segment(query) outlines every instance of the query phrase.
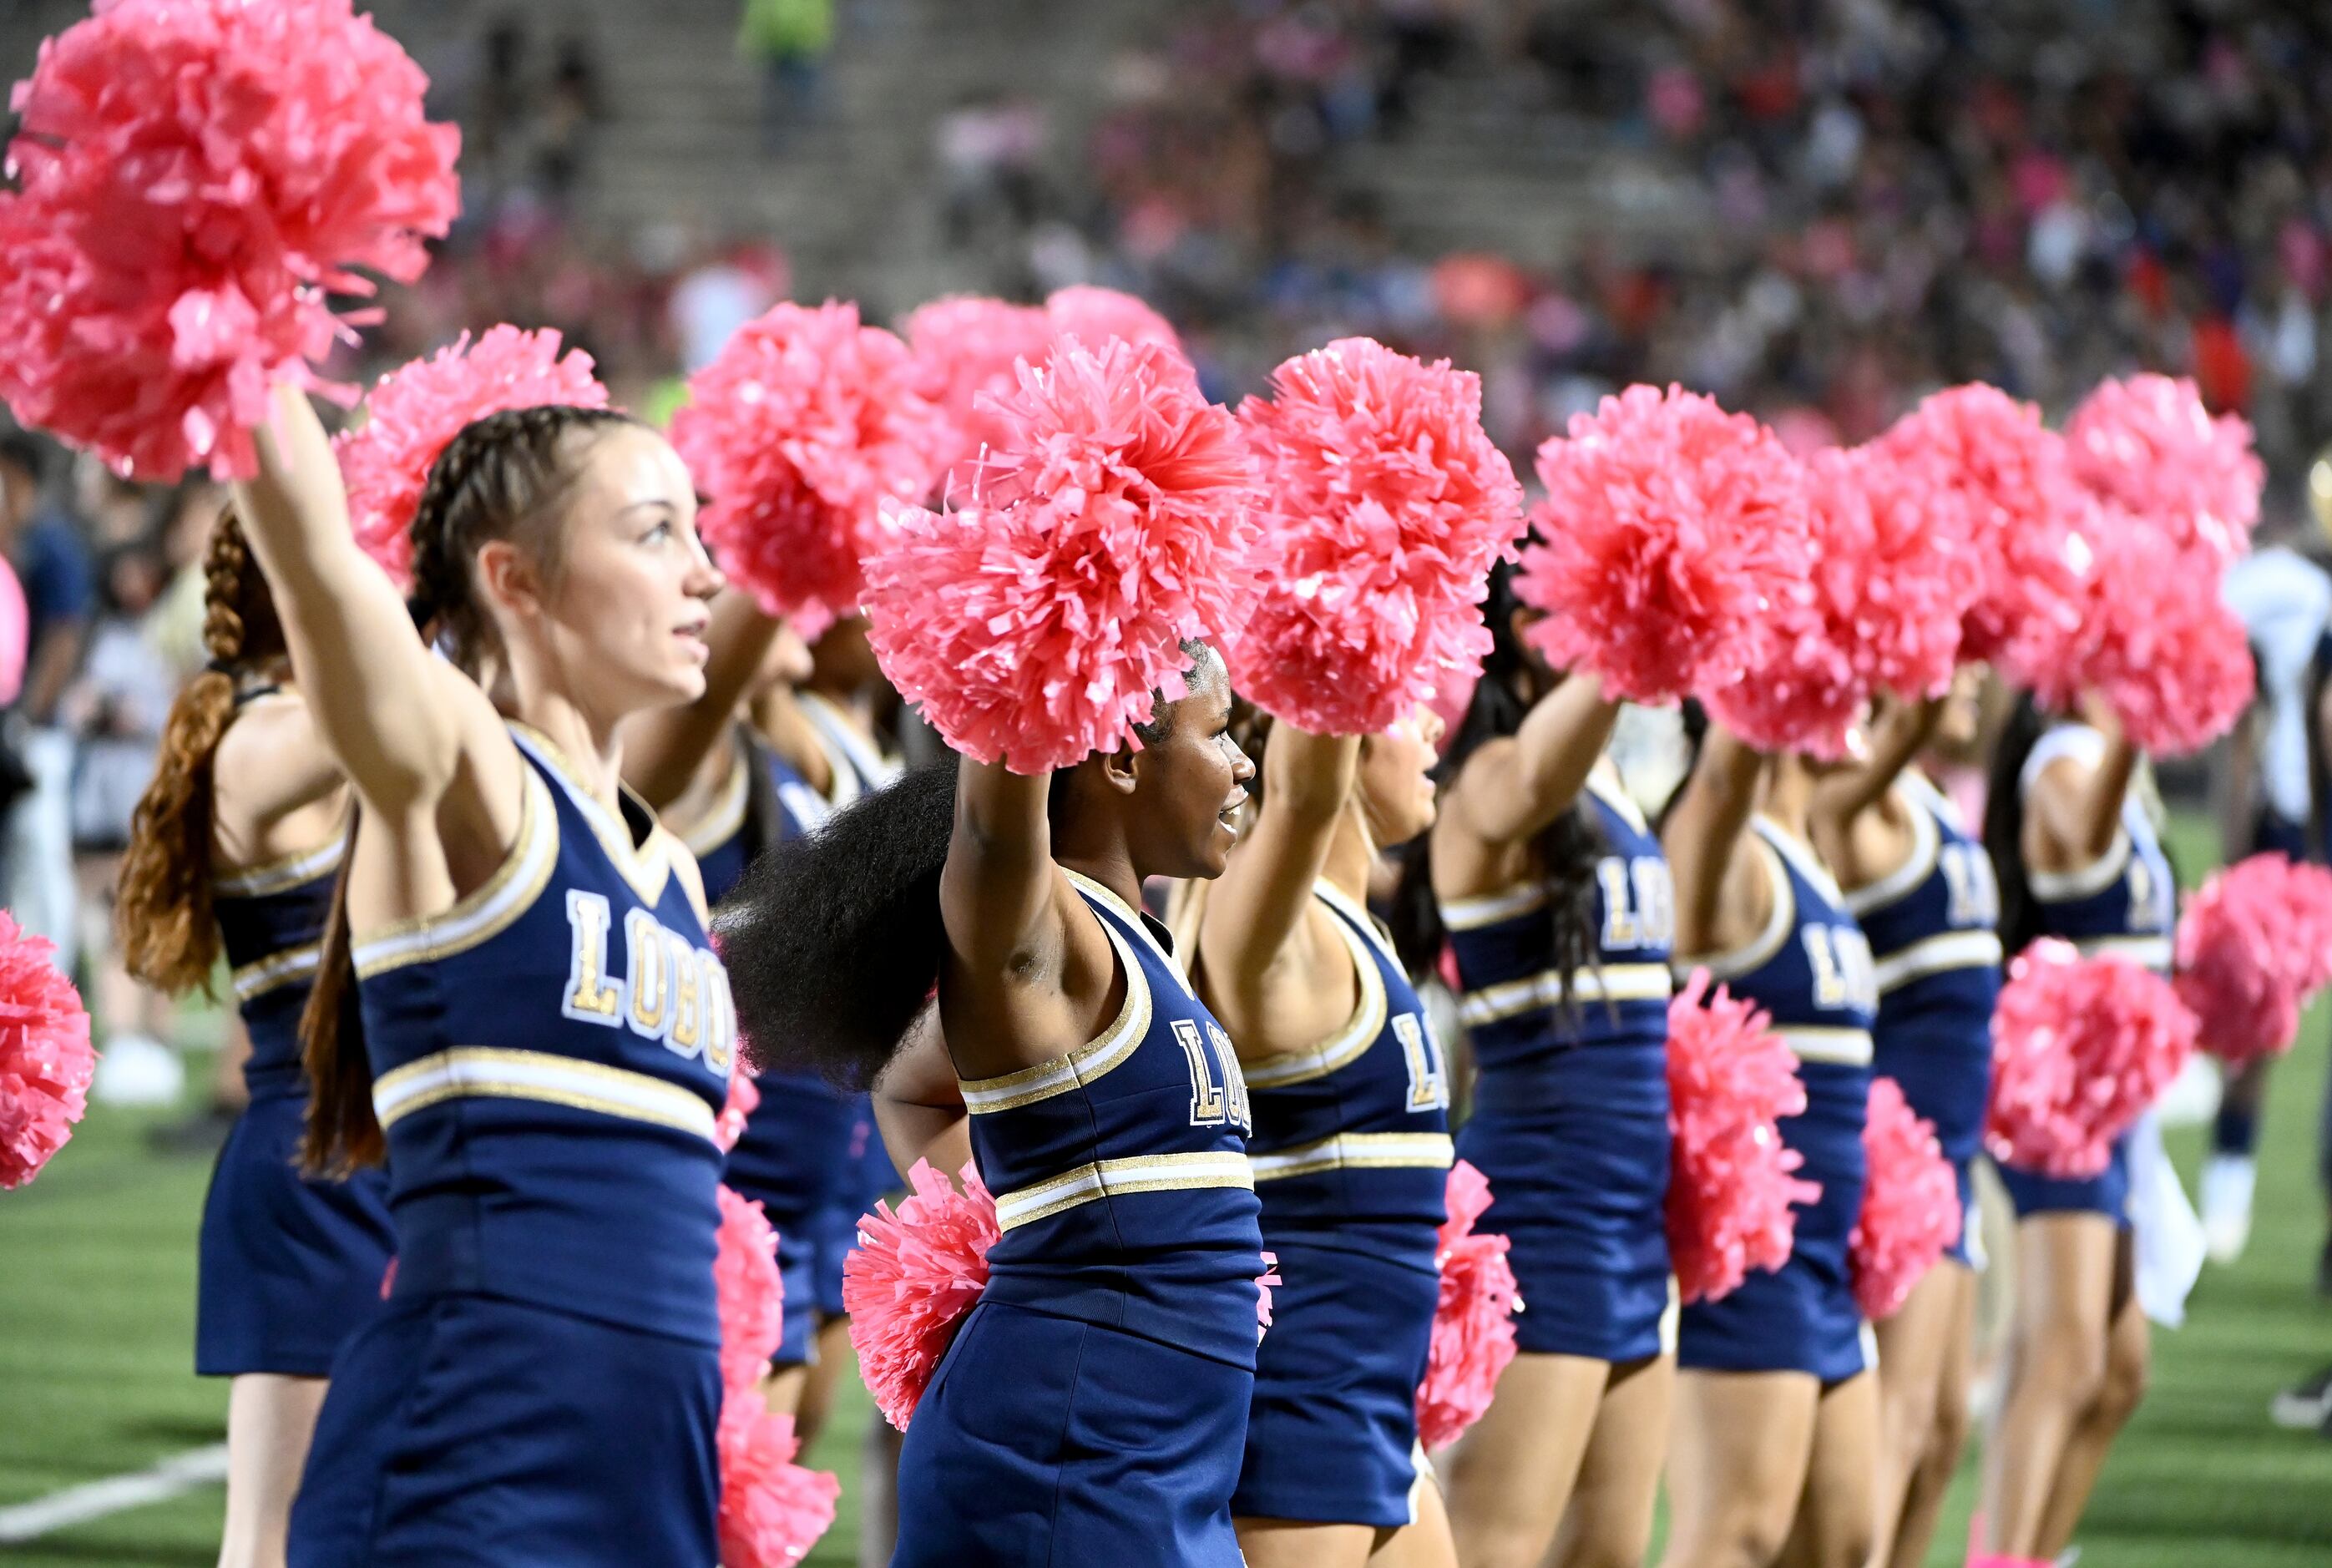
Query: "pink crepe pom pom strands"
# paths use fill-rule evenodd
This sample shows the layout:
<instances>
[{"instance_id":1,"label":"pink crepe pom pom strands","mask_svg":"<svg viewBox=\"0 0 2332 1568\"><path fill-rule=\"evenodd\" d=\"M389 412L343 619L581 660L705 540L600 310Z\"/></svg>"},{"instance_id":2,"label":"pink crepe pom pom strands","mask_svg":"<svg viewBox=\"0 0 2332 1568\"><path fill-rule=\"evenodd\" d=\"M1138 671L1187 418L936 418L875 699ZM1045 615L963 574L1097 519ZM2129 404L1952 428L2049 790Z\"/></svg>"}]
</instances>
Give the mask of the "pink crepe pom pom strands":
<instances>
[{"instance_id":1,"label":"pink crepe pom pom strands","mask_svg":"<svg viewBox=\"0 0 2332 1568\"><path fill-rule=\"evenodd\" d=\"M1452 1443L1488 1409L1499 1377L1516 1353L1517 1332L1512 1317L1524 1308L1508 1256L1511 1245L1505 1235L1476 1232L1474 1227L1491 1204L1488 1180L1467 1161L1454 1162L1447 1184L1447 1219L1438 1230L1437 1261L1440 1273L1439 1297L1432 1330L1427 1371L1417 1393L1416 1412L1419 1443L1430 1452Z\"/></svg>"},{"instance_id":2,"label":"pink crepe pom pom strands","mask_svg":"<svg viewBox=\"0 0 2332 1568\"><path fill-rule=\"evenodd\" d=\"M2293 1045L2304 1007L2332 976L2332 872L2313 865L2296 865L2279 855L2258 855L2213 875L2186 903L2176 932L2174 990L2197 1019L2201 1047L2233 1066L2282 1054Z\"/></svg>"},{"instance_id":3,"label":"pink crepe pom pom strands","mask_svg":"<svg viewBox=\"0 0 2332 1568\"><path fill-rule=\"evenodd\" d=\"M926 1161L919 1161L907 1177L912 1192L894 1210L884 1201L859 1221L860 1246L844 1262L844 1302L863 1378L886 1420L903 1431L961 1321L975 1305L989 1277L986 1254L1000 1237L993 1199L969 1162L960 1173L961 1191ZM1268 1314L1267 1288L1260 1310Z\"/></svg>"},{"instance_id":4,"label":"pink crepe pom pom strands","mask_svg":"<svg viewBox=\"0 0 2332 1568\"><path fill-rule=\"evenodd\" d=\"M1874 1322L1892 1315L1963 1231L1964 1222L1955 1172L1940 1150L1932 1123L1915 1114L1896 1080L1881 1076L1872 1079L1863 1140L1868 1171L1862 1204L1850 1238L1849 1257L1853 1290L1864 1317Z\"/></svg>"},{"instance_id":5,"label":"pink crepe pom pom strands","mask_svg":"<svg viewBox=\"0 0 2332 1568\"><path fill-rule=\"evenodd\" d=\"M2167 533L2180 553L2194 552L2206 563L2222 567L2245 552L2259 515L2266 471L2252 448L2251 426L2239 416L2211 416L2193 381L2152 374L2103 381L2077 406L2066 426L2072 472L2084 486L2116 507L2148 520Z\"/></svg>"},{"instance_id":6,"label":"pink crepe pom pom strands","mask_svg":"<svg viewBox=\"0 0 2332 1568\"><path fill-rule=\"evenodd\" d=\"M71 1138L72 1126L82 1118L97 1057L91 1045L90 1018L76 988L56 966L53 943L24 932L8 912L0 909L0 1190L21 1186L31 1181Z\"/></svg>"},{"instance_id":7,"label":"pink crepe pom pom strands","mask_svg":"<svg viewBox=\"0 0 2332 1568\"><path fill-rule=\"evenodd\" d=\"M791 1418L769 1411L760 1387L783 1334L783 1286L776 1256L778 1239L760 1207L724 1186L716 1189L720 1212L714 1276L722 1338L720 1361L723 1396L716 1433L722 1483L718 1521L722 1563L730 1568L782 1568L803 1559L833 1522L840 1486L836 1475L808 1470L793 1462L798 1448Z\"/></svg>"},{"instance_id":8,"label":"pink crepe pom pom strands","mask_svg":"<svg viewBox=\"0 0 2332 1568\"><path fill-rule=\"evenodd\" d=\"M409 283L425 268L425 241L445 234L458 208L457 131L423 118L426 78L397 45L341 0L113 0L43 45L33 76L14 91L22 130L9 151L16 188L0 195L0 330L11 350L0 362L0 396L20 419L90 450L129 476L167 482L196 466L220 478L249 476L256 467L251 433L265 419L269 387L279 381L344 397L314 369L360 319L335 313L326 295L370 295L368 272Z\"/></svg>"}]
</instances>

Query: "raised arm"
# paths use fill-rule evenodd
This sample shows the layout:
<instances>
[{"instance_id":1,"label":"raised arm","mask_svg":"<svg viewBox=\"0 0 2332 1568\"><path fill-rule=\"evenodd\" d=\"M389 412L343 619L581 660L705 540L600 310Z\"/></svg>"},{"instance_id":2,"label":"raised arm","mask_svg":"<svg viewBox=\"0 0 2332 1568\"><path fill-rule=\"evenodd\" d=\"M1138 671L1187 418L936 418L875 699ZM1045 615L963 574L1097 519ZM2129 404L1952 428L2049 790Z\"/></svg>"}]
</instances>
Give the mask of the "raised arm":
<instances>
[{"instance_id":1,"label":"raised arm","mask_svg":"<svg viewBox=\"0 0 2332 1568\"><path fill-rule=\"evenodd\" d=\"M345 492L329 440L304 393L280 387L272 394L272 418L258 434L259 473L234 486L235 506L274 595L296 674L326 741L370 808L396 817L441 796L456 771L468 726L494 717L483 693L425 645L394 586L357 545L349 522Z\"/></svg>"},{"instance_id":2,"label":"raised arm","mask_svg":"<svg viewBox=\"0 0 2332 1568\"><path fill-rule=\"evenodd\" d=\"M956 1074L933 1009L927 1009L912 1028L904 1043L874 1083L871 1098L876 1123L887 1153L903 1178L922 1158L951 1180L971 1157L968 1116Z\"/></svg>"},{"instance_id":3,"label":"raised arm","mask_svg":"<svg viewBox=\"0 0 2332 1568\"><path fill-rule=\"evenodd\" d=\"M1313 888L1325 865L1339 821L1352 798L1362 741L1358 736L1316 736L1282 721L1273 725L1266 745L1261 804L1255 824L1209 892L1199 944L1203 985L1210 995L1255 1001L1266 978L1287 961L1312 903Z\"/></svg>"},{"instance_id":4,"label":"raised arm","mask_svg":"<svg viewBox=\"0 0 2332 1568\"><path fill-rule=\"evenodd\" d=\"M953 829L940 885L941 913L951 952L962 969L987 979L1023 970L1059 940L1054 905L1057 876L1052 858L1047 805L1053 774L1013 774L1000 762L987 764L966 759L961 765Z\"/></svg>"},{"instance_id":5,"label":"raised arm","mask_svg":"<svg viewBox=\"0 0 2332 1568\"><path fill-rule=\"evenodd\" d=\"M1574 674L1534 704L1515 736L1487 741L1474 752L1441 807L1442 818L1486 844L1516 843L1532 838L1572 806L1612 734L1620 705L1604 694L1599 676Z\"/></svg>"},{"instance_id":6,"label":"raised arm","mask_svg":"<svg viewBox=\"0 0 2332 1568\"><path fill-rule=\"evenodd\" d=\"M783 623L763 613L750 593L731 587L715 598L707 636L710 651L703 694L693 703L640 713L627 722L625 731L625 779L653 808L661 811L684 794L697 770L730 731L739 705L751 690Z\"/></svg>"},{"instance_id":7,"label":"raised arm","mask_svg":"<svg viewBox=\"0 0 2332 1568\"><path fill-rule=\"evenodd\" d=\"M1866 757L1821 779L1815 787L1811 808L1816 835L1846 833L1857 817L1882 802L1899 778L1933 739L1947 699L1939 696L1915 702L1888 701L1871 731Z\"/></svg>"},{"instance_id":8,"label":"raised arm","mask_svg":"<svg viewBox=\"0 0 2332 1568\"><path fill-rule=\"evenodd\" d=\"M1738 738L1713 722L1707 731L1696 761L1661 827L1662 846L1669 861L1677 901L1675 950L1680 955L1702 954L1719 949L1726 877L1754 807L1764 758Z\"/></svg>"},{"instance_id":9,"label":"raised arm","mask_svg":"<svg viewBox=\"0 0 2332 1568\"><path fill-rule=\"evenodd\" d=\"M2063 869L2092 865L2109 852L2121 828L2121 816L2136 765L2137 752L2120 723L2100 709L2089 721L2104 735L2106 743L2093 768L2073 756L2060 757L2043 770L2028 801L2028 815L2047 847L2061 857Z\"/></svg>"}]
</instances>

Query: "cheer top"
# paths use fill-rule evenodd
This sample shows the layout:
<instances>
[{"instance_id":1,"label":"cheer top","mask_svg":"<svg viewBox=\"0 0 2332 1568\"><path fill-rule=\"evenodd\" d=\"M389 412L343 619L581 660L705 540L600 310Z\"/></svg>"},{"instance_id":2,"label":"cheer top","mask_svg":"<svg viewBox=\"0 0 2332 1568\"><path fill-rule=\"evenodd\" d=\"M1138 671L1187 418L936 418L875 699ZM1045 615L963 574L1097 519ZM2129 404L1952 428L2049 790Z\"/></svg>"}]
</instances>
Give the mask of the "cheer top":
<instances>
[{"instance_id":1,"label":"cheer top","mask_svg":"<svg viewBox=\"0 0 2332 1568\"><path fill-rule=\"evenodd\" d=\"M494 876L448 911L369 934L354 950L377 1114L386 1134L399 1258L395 1295L475 1292L717 1345L720 1340L712 1278L721 1153L712 1138L732 1065L737 1026L725 970L707 942L702 916L673 864L685 850L629 797L619 817L589 795L546 738L515 724L511 731L525 762L522 812L514 846Z\"/></svg>"},{"instance_id":2,"label":"cheer top","mask_svg":"<svg viewBox=\"0 0 2332 1568\"><path fill-rule=\"evenodd\" d=\"M1307 1050L1280 1054L1243 1066L1255 1126L1249 1153L1266 1236L1372 1251L1431 1270L1438 1227L1446 1219L1445 1190L1454 1149L1448 1130L1446 1063L1407 973L1367 911L1324 879L1314 889L1351 954L1361 996L1352 1019L1333 1036Z\"/></svg>"},{"instance_id":3,"label":"cheer top","mask_svg":"<svg viewBox=\"0 0 2332 1568\"><path fill-rule=\"evenodd\" d=\"M1870 946L1828 870L1786 832L1761 815L1750 822L1755 843L1767 857L1773 907L1764 930L1740 951L1699 962L1735 997L1751 1000L1770 1015L1773 1025L1802 1066L1850 1069L1844 1073L1804 1073L1811 1112L1829 1098L1850 1104L1858 1125L1865 1114L1878 998Z\"/></svg>"},{"instance_id":4,"label":"cheer top","mask_svg":"<svg viewBox=\"0 0 2332 1568\"><path fill-rule=\"evenodd\" d=\"M246 1085L253 1098L306 1094L300 1022L315 980L336 879L345 849L344 835L320 848L218 877L213 884L214 911L231 971L234 992L252 1045L244 1070Z\"/></svg>"},{"instance_id":5,"label":"cheer top","mask_svg":"<svg viewBox=\"0 0 2332 1568\"><path fill-rule=\"evenodd\" d=\"M1568 996L1554 961L1553 923L1547 911L1554 891L1544 879L1500 894L1445 902L1440 908L1464 990L1459 1009L1477 1065L1486 1078L1531 1065L1550 1051L1578 1046L1663 1046L1667 1042L1675 906L1669 868L1658 841L1632 799L1597 775L1591 775L1581 803L1593 812L1607 847L1596 868L1594 963L1573 975Z\"/></svg>"},{"instance_id":6,"label":"cheer top","mask_svg":"<svg viewBox=\"0 0 2332 1568\"><path fill-rule=\"evenodd\" d=\"M2107 853L2090 867L2069 873L2028 872L2027 883L2040 934L2069 940L2084 955L2117 954L2164 975L2172 965L2175 879L2153 823L2133 789L2127 794L2120 815L2120 828ZM2067 756L2095 768L2107 750L2104 735L2086 725L2065 722L2048 731L2035 746L2021 771L2019 788L2028 794L2044 769Z\"/></svg>"},{"instance_id":7,"label":"cheer top","mask_svg":"<svg viewBox=\"0 0 2332 1568\"><path fill-rule=\"evenodd\" d=\"M998 1077L961 1081L977 1165L996 1202L1000 1238L990 1249L984 1299L1119 1329L1251 1371L1257 1343L1262 1241L1247 1140L1252 1129L1247 1091L1231 1041L1188 984L1162 929L1095 881L1063 869L1108 935L1125 984L1120 1014L1098 1037L1068 1056Z\"/></svg>"}]
</instances>

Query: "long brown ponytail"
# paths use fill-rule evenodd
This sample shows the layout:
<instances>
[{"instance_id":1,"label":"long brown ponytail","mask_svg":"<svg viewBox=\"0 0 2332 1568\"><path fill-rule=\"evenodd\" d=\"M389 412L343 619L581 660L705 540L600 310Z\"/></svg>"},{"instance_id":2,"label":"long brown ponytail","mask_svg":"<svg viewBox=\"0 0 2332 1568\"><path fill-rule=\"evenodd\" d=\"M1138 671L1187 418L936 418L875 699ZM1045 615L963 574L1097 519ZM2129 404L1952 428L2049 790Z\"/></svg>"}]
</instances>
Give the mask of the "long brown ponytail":
<instances>
[{"instance_id":1,"label":"long brown ponytail","mask_svg":"<svg viewBox=\"0 0 2332 1568\"><path fill-rule=\"evenodd\" d=\"M425 482L411 530L413 581L407 602L417 627L436 636L460 667L475 675L492 636L492 624L476 597L472 568L479 547L493 540L515 540L548 569L558 566L560 527L559 502L575 478L580 453L566 439L571 435L636 423L617 411L551 405L495 413L464 426L435 461ZM372 1103L372 1072L365 1047L348 910L356 829L352 813L349 854L343 856L314 985L301 1021L303 1057L311 1087L301 1164L311 1173L337 1174L383 1162L387 1147Z\"/></svg>"},{"instance_id":2,"label":"long brown ponytail","mask_svg":"<svg viewBox=\"0 0 2332 1568\"><path fill-rule=\"evenodd\" d=\"M160 742L156 772L134 813L116 901L117 939L129 974L172 996L211 988L222 944L213 909L213 763L217 746L234 715L239 678L281 658L285 649L266 582L252 559L239 521L230 509L214 525L205 551L203 642L210 662L179 693L170 710Z\"/></svg>"}]
</instances>

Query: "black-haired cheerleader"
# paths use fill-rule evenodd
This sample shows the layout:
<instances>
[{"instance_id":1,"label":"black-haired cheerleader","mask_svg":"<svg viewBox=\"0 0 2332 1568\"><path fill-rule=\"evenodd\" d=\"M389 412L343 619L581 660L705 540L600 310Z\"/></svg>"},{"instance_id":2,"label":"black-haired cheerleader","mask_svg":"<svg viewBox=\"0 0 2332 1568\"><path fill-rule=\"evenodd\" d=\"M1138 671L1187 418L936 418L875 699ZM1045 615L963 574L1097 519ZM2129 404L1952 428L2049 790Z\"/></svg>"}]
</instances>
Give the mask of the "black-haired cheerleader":
<instances>
[{"instance_id":1,"label":"black-haired cheerleader","mask_svg":"<svg viewBox=\"0 0 2332 1568\"><path fill-rule=\"evenodd\" d=\"M2015 1313L2011 1332L2007 1379L1986 1458L1983 1547L2010 1560L2051 1561L2067 1548L2113 1440L2143 1398L2151 1339L2136 1296L2126 1134L2104 1173L2091 1180L2060 1180L2003 1165L2000 1170L2018 1213ZM2001 886L2001 937L2012 953L2040 935L2067 938L2085 953L2115 952L2166 973L2172 958L2175 881L2155 829L2134 789L2140 754L2099 702L2080 721L2050 721L2029 695L2022 697L2001 739L1991 772L1983 835Z\"/></svg>"},{"instance_id":2,"label":"black-haired cheerleader","mask_svg":"<svg viewBox=\"0 0 2332 1568\"><path fill-rule=\"evenodd\" d=\"M252 1049L241 1071L250 1096L221 1150L205 1200L200 1235L196 1358L198 1374L229 1377L227 1500L221 1568L282 1563L288 1515L335 1353L377 1311L392 1246L386 1183L378 1171L354 1171L345 1181L302 1176L296 1167L309 1095L297 1026L311 988L345 837L348 784L292 676L272 598L232 512L215 525L205 557L204 644L212 662L177 699L165 731L157 772L135 815L115 909L123 955L131 973L159 990L179 995L209 985L223 951Z\"/></svg>"},{"instance_id":3,"label":"black-haired cheerleader","mask_svg":"<svg viewBox=\"0 0 2332 1568\"><path fill-rule=\"evenodd\" d=\"M1820 1198L1796 1208L1792 1253L1779 1271L1753 1273L1727 1296L1687 1305L1680 1321L1678 1397L1668 1472L1673 1511L1665 1562L1673 1568L1712 1563L1764 1564L1782 1557L1816 1568L1863 1568L1873 1543L1873 1463L1879 1431L1871 1344L1849 1280L1849 1243L1861 1207L1866 1167L1863 1143L1878 1001L1869 946L1808 837L1818 767L1791 754L1763 758L1714 724L1661 829L1676 881L1677 963L1704 966L1735 994L1763 1009L1796 1057L1808 1108L1780 1124L1784 1143L1803 1158L1797 1176L1821 1185Z\"/></svg>"},{"instance_id":4,"label":"black-haired cheerleader","mask_svg":"<svg viewBox=\"0 0 2332 1568\"><path fill-rule=\"evenodd\" d=\"M1649 1546L1673 1388L1673 1299L1663 1210L1671 1161L1666 1056L1673 902L1666 857L1604 751L1620 710L1591 675L1555 680L1518 636L1524 618L1499 573L1489 607L1494 646L1443 767L1449 781L1430 843L1431 892L1462 981L1460 1007L1477 1066L1472 1109L1457 1150L1487 1176L1493 1201L1478 1228L1507 1236L1524 1309L1515 1321L1519 1345L1486 1415L1458 1444L1449 1461L1450 1503L1461 1559L1469 1568L1639 1563Z\"/></svg>"},{"instance_id":5,"label":"black-haired cheerleader","mask_svg":"<svg viewBox=\"0 0 2332 1568\"><path fill-rule=\"evenodd\" d=\"M903 1447L898 1487L900 1564L1235 1564L1241 1559L1230 1514L1253 1387L1261 1242L1245 1143L1250 1119L1237 1056L1139 899L1144 877L1219 875L1252 767L1229 736L1230 693L1220 658L1196 645L1189 695L1160 705L1133 746L1030 776L970 761L921 770L835 816L823 831L763 857L723 913L724 942L738 970L741 1015L757 1037L782 1040L845 1076L874 1075L888 1141L903 1162L926 1151L950 1171L964 1160L964 1121L1001 1226L986 1287L922 1396ZM916 1028L935 993L935 1028Z\"/></svg>"},{"instance_id":6,"label":"black-haired cheerleader","mask_svg":"<svg viewBox=\"0 0 2332 1568\"><path fill-rule=\"evenodd\" d=\"M339 1355L291 1524L294 1566L709 1563L716 1558L719 1331L712 1274L720 1155L714 1136L736 1035L725 973L707 942L693 861L619 783L621 723L634 712L693 701L703 689L709 599L721 582L694 535L695 489L667 443L623 416L569 407L529 407L473 421L435 459L414 522L414 614L352 539L332 454L303 397L278 392L256 481L238 487L236 505L276 594L295 670L330 750L355 787L360 810L305 1033L314 1097L309 1154L322 1164L388 1161L398 1265L388 1305ZM416 622L434 626L454 656L434 655Z\"/></svg>"},{"instance_id":7,"label":"black-haired cheerleader","mask_svg":"<svg viewBox=\"0 0 2332 1568\"><path fill-rule=\"evenodd\" d=\"M1942 1152L1956 1172L1964 1226L1962 1236L1894 1314L1873 1325L1878 1350L1881 1445L1878 1454L1876 1565L1924 1563L1942 1499L1965 1444L1979 1255L1971 1171L1983 1129L1991 1075L1991 1018L2002 981L1996 883L1982 845L1965 830L1954 808L1914 764L1931 739L1965 745L1976 731L1976 670L1968 669L1946 700L1884 706L1865 761L1826 776L1816 789L1811 819L1814 840L1871 945L1879 995L1873 1070L1897 1082L1913 1111L1934 1124Z\"/></svg>"},{"instance_id":8,"label":"black-haired cheerleader","mask_svg":"<svg viewBox=\"0 0 2332 1568\"><path fill-rule=\"evenodd\" d=\"M1440 1293L1436 1254L1451 1156L1446 1066L1409 975L1365 903L1379 846L1407 843L1431 825L1435 807L1429 770L1440 722L1425 709L1379 737L1322 737L1257 716L1262 759L1259 809L1220 880L1195 885L1194 986L1237 1044L1256 1125L1251 1152L1266 1248L1275 1255L1274 1325L1257 1353L1256 1382L1234 1513L1247 1562L1255 1568L1354 1568L1371 1561L1455 1565L1455 1554L1438 1490L1420 1459L1416 1411Z\"/></svg>"}]
</instances>

